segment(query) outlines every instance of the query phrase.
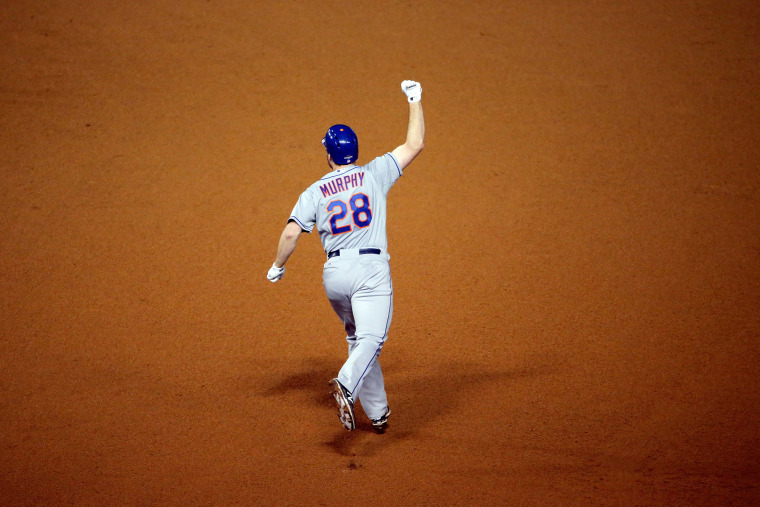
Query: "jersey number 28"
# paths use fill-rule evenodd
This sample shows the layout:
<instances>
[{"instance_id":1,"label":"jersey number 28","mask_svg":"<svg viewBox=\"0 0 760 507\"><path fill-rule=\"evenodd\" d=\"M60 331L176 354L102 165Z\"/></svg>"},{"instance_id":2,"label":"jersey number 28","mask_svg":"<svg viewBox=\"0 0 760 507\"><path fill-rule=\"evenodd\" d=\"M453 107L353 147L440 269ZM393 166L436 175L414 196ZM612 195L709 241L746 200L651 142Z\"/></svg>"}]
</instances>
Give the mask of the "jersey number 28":
<instances>
[{"instance_id":1,"label":"jersey number 28","mask_svg":"<svg viewBox=\"0 0 760 507\"><path fill-rule=\"evenodd\" d=\"M327 211L332 214L330 217L330 225L332 234L337 235L346 233L352 230L351 224L339 225L339 221L343 220L348 215L349 209L349 205L352 212L351 217L355 226L359 228L363 228L369 226L372 220L372 212L370 208L370 203L367 195L363 193L356 193L349 200L348 206L344 201L340 200L331 201L327 207Z\"/></svg>"}]
</instances>

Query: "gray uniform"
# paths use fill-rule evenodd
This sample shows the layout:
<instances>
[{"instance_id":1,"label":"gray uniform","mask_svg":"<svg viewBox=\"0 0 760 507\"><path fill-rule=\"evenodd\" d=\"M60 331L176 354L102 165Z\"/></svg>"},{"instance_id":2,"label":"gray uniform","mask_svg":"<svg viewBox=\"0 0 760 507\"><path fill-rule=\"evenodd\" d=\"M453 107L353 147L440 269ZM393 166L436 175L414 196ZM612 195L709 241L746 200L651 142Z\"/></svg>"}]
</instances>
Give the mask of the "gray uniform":
<instances>
[{"instance_id":1,"label":"gray uniform","mask_svg":"<svg viewBox=\"0 0 760 507\"><path fill-rule=\"evenodd\" d=\"M394 155L388 153L363 166L352 166L330 172L302 193L290 216L303 230L310 233L316 224L327 258L323 271L323 282L327 296L334 310L343 323L347 336L349 355L337 378L352 394L354 400L359 400L367 416L373 420L383 415L388 405L382 372L378 360L391 323L393 310L393 293L387 249L386 222L386 201L389 190L403 173Z\"/></svg>"}]
</instances>

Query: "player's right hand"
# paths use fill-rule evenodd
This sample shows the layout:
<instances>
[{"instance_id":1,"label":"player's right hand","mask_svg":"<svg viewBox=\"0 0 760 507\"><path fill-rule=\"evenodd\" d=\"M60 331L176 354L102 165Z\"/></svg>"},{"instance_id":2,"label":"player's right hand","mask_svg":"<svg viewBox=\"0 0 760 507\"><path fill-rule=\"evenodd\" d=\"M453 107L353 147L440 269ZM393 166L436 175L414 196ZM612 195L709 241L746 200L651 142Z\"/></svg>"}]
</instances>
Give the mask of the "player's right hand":
<instances>
[{"instance_id":1,"label":"player's right hand","mask_svg":"<svg viewBox=\"0 0 760 507\"><path fill-rule=\"evenodd\" d=\"M422 90L421 85L419 82L408 80L404 80L401 84L402 91L404 92L408 99L408 103L418 102L421 100L421 96Z\"/></svg>"},{"instance_id":2,"label":"player's right hand","mask_svg":"<svg viewBox=\"0 0 760 507\"><path fill-rule=\"evenodd\" d=\"M267 276L268 280L274 283L280 280L284 276L285 270L284 266L279 268L273 263L272 267L268 270Z\"/></svg>"}]
</instances>

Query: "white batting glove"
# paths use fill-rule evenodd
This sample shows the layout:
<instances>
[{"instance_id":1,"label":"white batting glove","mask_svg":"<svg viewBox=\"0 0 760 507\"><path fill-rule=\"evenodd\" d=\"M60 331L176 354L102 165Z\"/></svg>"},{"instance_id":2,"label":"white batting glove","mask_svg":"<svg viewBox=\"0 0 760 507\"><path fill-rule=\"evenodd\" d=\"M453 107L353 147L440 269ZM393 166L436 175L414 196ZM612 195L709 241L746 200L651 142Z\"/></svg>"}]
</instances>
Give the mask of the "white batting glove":
<instances>
[{"instance_id":1,"label":"white batting glove","mask_svg":"<svg viewBox=\"0 0 760 507\"><path fill-rule=\"evenodd\" d=\"M274 283L280 280L284 275L285 271L285 267L277 268L274 263L267 273L268 280Z\"/></svg>"},{"instance_id":2,"label":"white batting glove","mask_svg":"<svg viewBox=\"0 0 760 507\"><path fill-rule=\"evenodd\" d=\"M408 103L419 102L421 99L422 88L419 82L408 80L404 80L401 84L402 91L404 92L408 99Z\"/></svg>"}]
</instances>

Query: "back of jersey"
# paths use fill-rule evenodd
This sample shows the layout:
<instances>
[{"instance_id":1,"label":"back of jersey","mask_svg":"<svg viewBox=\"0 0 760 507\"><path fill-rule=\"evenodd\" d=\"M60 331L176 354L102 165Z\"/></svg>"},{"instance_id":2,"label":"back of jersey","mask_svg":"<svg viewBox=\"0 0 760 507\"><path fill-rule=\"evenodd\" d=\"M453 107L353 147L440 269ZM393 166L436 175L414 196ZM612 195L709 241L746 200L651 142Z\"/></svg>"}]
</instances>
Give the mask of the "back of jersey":
<instances>
[{"instance_id":1,"label":"back of jersey","mask_svg":"<svg viewBox=\"0 0 760 507\"><path fill-rule=\"evenodd\" d=\"M296 221L304 231L311 232L316 224L326 254L339 249L354 248L379 248L387 251L386 220L386 201L389 190L403 173L392 154L388 153L363 166L354 166L334 171L326 175L302 193L289 219Z\"/></svg>"}]
</instances>

